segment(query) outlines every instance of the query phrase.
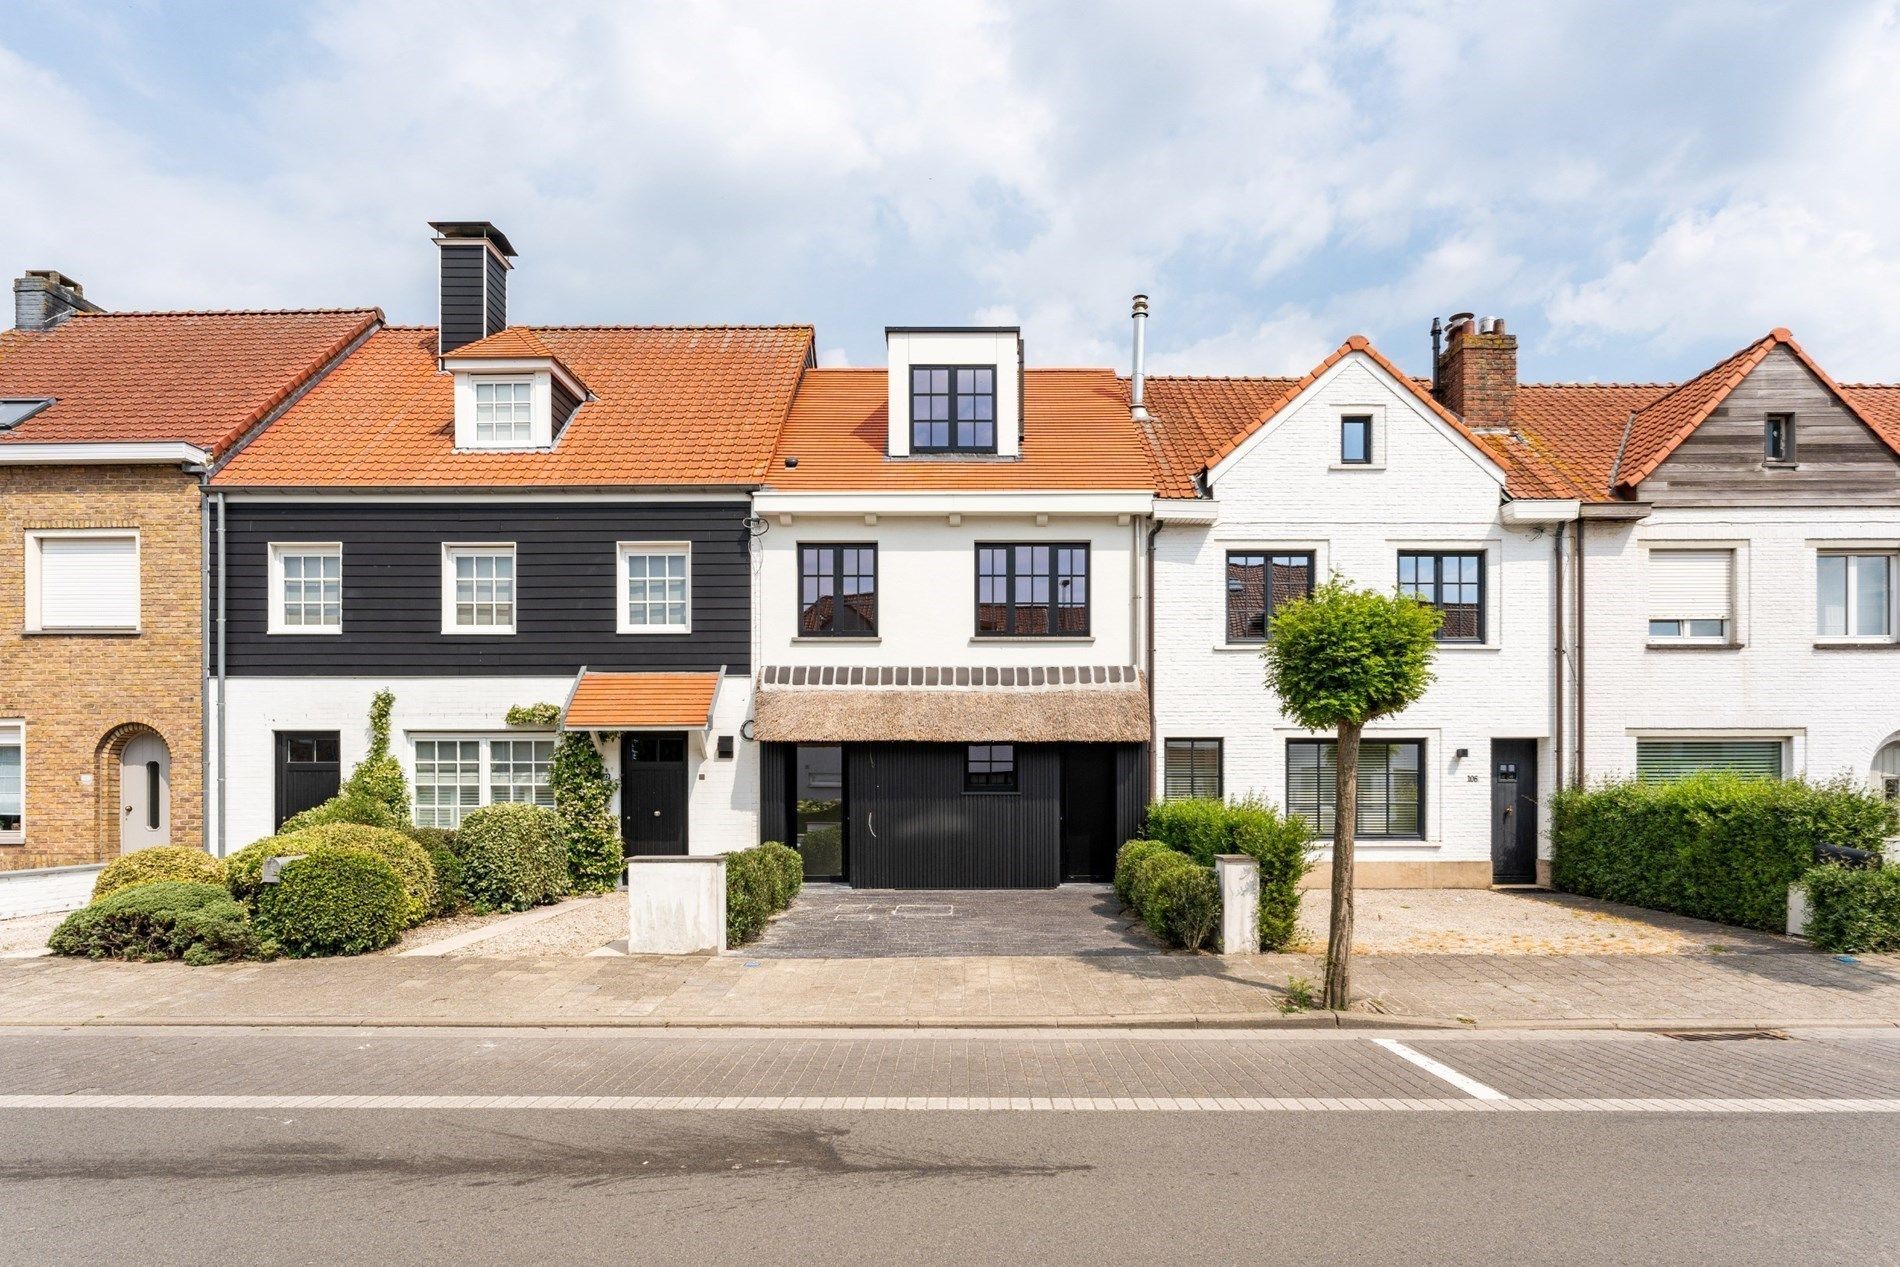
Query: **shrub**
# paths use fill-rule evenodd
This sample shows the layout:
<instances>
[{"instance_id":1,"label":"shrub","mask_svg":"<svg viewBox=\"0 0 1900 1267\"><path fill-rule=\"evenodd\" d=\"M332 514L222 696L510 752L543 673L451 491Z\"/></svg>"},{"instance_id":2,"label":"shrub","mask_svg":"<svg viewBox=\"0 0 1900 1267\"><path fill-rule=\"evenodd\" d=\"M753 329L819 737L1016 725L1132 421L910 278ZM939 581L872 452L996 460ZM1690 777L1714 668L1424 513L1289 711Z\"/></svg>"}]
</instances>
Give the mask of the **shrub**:
<instances>
[{"instance_id":1,"label":"shrub","mask_svg":"<svg viewBox=\"0 0 1900 1267\"><path fill-rule=\"evenodd\" d=\"M118 889L69 916L52 934L47 944L56 954L140 961L180 959L195 965L252 957L268 957L274 948L261 939L241 907L221 885L175 881L153 881Z\"/></svg>"},{"instance_id":2,"label":"shrub","mask_svg":"<svg viewBox=\"0 0 1900 1267\"><path fill-rule=\"evenodd\" d=\"M139 884L155 881L177 881L190 883L220 885L223 877L223 864L202 849L183 846L155 846L123 856L106 865L96 879L91 898L95 902L111 893Z\"/></svg>"},{"instance_id":3,"label":"shrub","mask_svg":"<svg viewBox=\"0 0 1900 1267\"><path fill-rule=\"evenodd\" d=\"M404 928L422 922L439 903L435 872L423 847L401 831L356 824L333 824L265 838L241 849L225 861L225 881L234 897L255 905L262 887L262 869L268 857L356 850L379 856L395 870L405 890Z\"/></svg>"},{"instance_id":4,"label":"shrub","mask_svg":"<svg viewBox=\"0 0 1900 1267\"><path fill-rule=\"evenodd\" d=\"M1672 783L1613 782L1558 793L1553 806L1553 882L1559 890L1771 932L1785 929L1787 889L1813 867L1815 845L1827 843L1879 850L1894 828L1894 807L1844 777L1817 784L1796 780L1751 779L1728 773L1704 773Z\"/></svg>"},{"instance_id":5,"label":"shrub","mask_svg":"<svg viewBox=\"0 0 1900 1267\"><path fill-rule=\"evenodd\" d=\"M522 803L499 803L469 812L456 835L461 857L463 882L471 901L480 909L502 911L525 910L557 899L569 890L567 851L555 810Z\"/></svg>"},{"instance_id":6,"label":"shrub","mask_svg":"<svg viewBox=\"0 0 1900 1267\"><path fill-rule=\"evenodd\" d=\"M803 885L803 859L797 851L776 842L766 843L728 855L726 862L727 943L730 947L742 944L755 938L772 916L787 907Z\"/></svg>"},{"instance_id":7,"label":"shrub","mask_svg":"<svg viewBox=\"0 0 1900 1267\"><path fill-rule=\"evenodd\" d=\"M420 826L407 824L398 829L422 846L427 851L438 849L443 849L459 855L456 834L452 829Z\"/></svg>"},{"instance_id":8,"label":"shrub","mask_svg":"<svg viewBox=\"0 0 1900 1267\"><path fill-rule=\"evenodd\" d=\"M341 823L399 829L410 825L409 791L400 763L388 753L394 695L385 689L374 696L370 711L370 748L342 785L337 796L287 820L280 834Z\"/></svg>"},{"instance_id":9,"label":"shrub","mask_svg":"<svg viewBox=\"0 0 1900 1267\"><path fill-rule=\"evenodd\" d=\"M277 883L263 887L257 898L257 925L278 942L286 953L298 957L359 954L395 943L405 925L410 900L402 879L386 859L359 848L335 847L300 858L285 866Z\"/></svg>"},{"instance_id":10,"label":"shrub","mask_svg":"<svg viewBox=\"0 0 1900 1267\"><path fill-rule=\"evenodd\" d=\"M1220 913L1219 885L1211 869L1200 865L1184 853L1168 849L1150 853L1135 866L1132 888L1142 920L1163 941L1192 950L1204 944L1218 922Z\"/></svg>"},{"instance_id":11,"label":"shrub","mask_svg":"<svg viewBox=\"0 0 1900 1267\"><path fill-rule=\"evenodd\" d=\"M428 844L423 846L432 869L434 881L431 893L430 918L454 914L468 908L469 900L465 885L461 860L451 849L443 845Z\"/></svg>"},{"instance_id":12,"label":"shrub","mask_svg":"<svg viewBox=\"0 0 1900 1267\"><path fill-rule=\"evenodd\" d=\"M1192 857L1203 866L1211 866L1217 854L1246 854L1259 864L1260 885L1259 916L1262 950L1280 950L1289 944L1295 935L1299 908L1299 884L1313 862L1309 824L1299 815L1284 815L1262 799L1250 797L1230 803L1208 797L1157 802L1149 807L1147 825L1148 836ZM1129 900L1118 879L1117 891Z\"/></svg>"},{"instance_id":13,"label":"shrub","mask_svg":"<svg viewBox=\"0 0 1900 1267\"><path fill-rule=\"evenodd\" d=\"M776 869L778 878L778 887L774 905L776 910L781 910L789 906L802 890L804 874L804 858L798 851L779 842L767 841L758 846L752 852L758 853Z\"/></svg>"},{"instance_id":14,"label":"shrub","mask_svg":"<svg viewBox=\"0 0 1900 1267\"><path fill-rule=\"evenodd\" d=\"M1186 798L1154 802L1147 808L1146 835L1191 856L1202 865L1211 866L1216 855L1233 852L1230 843L1229 807L1223 800L1216 798Z\"/></svg>"},{"instance_id":15,"label":"shrub","mask_svg":"<svg viewBox=\"0 0 1900 1267\"><path fill-rule=\"evenodd\" d=\"M1801 879L1808 903L1807 937L1814 948L1831 953L1870 953L1900 951L1900 869L1850 869L1833 864L1811 868Z\"/></svg>"},{"instance_id":16,"label":"shrub","mask_svg":"<svg viewBox=\"0 0 1900 1267\"><path fill-rule=\"evenodd\" d=\"M407 813L396 813L384 802L356 793L345 791L316 806L303 810L286 821L279 834L289 834L320 826L343 825L359 825L406 831L412 829Z\"/></svg>"},{"instance_id":17,"label":"shrub","mask_svg":"<svg viewBox=\"0 0 1900 1267\"><path fill-rule=\"evenodd\" d=\"M1117 852L1114 873L1114 891L1123 905L1132 907L1136 905L1133 894L1133 879L1136 868L1149 857L1160 852L1173 852L1172 847L1164 842L1150 839L1136 839L1124 843Z\"/></svg>"},{"instance_id":18,"label":"shrub","mask_svg":"<svg viewBox=\"0 0 1900 1267\"><path fill-rule=\"evenodd\" d=\"M573 888L583 892L603 892L613 889L619 881L624 861L619 825L610 805L615 786L592 739L586 733L568 732L561 737L550 764L549 779L566 844L568 871Z\"/></svg>"}]
</instances>

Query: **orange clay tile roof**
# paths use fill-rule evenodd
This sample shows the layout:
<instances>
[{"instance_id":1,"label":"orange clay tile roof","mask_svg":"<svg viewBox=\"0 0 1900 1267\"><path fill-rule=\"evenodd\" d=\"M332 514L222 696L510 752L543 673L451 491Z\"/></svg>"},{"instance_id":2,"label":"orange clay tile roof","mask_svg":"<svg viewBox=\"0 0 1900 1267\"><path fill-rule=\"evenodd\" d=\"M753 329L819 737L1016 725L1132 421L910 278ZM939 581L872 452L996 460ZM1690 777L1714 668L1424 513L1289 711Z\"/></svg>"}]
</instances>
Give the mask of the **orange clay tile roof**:
<instances>
[{"instance_id":1,"label":"orange clay tile roof","mask_svg":"<svg viewBox=\"0 0 1900 1267\"><path fill-rule=\"evenodd\" d=\"M564 727L574 730L606 730L667 727L698 728L709 725L712 707L720 681L720 673L683 673L593 672L581 671L563 717Z\"/></svg>"},{"instance_id":2,"label":"orange clay tile roof","mask_svg":"<svg viewBox=\"0 0 1900 1267\"><path fill-rule=\"evenodd\" d=\"M376 309L304 311L107 313L75 315L50 331L0 331L0 397L53 397L56 403L0 434L0 444L177 441L218 454L267 416L382 318Z\"/></svg>"},{"instance_id":3,"label":"orange clay tile roof","mask_svg":"<svg viewBox=\"0 0 1900 1267\"><path fill-rule=\"evenodd\" d=\"M553 354L535 331L525 327L507 327L493 335L467 344L445 355L444 360L469 359L550 358Z\"/></svg>"},{"instance_id":4,"label":"orange clay tile roof","mask_svg":"<svg viewBox=\"0 0 1900 1267\"><path fill-rule=\"evenodd\" d=\"M1611 475L1631 413L1646 407L1672 390L1671 384L1523 383L1516 391L1512 440L1539 463L1565 492L1558 495L1596 502L1615 501L1610 490Z\"/></svg>"},{"instance_id":5,"label":"orange clay tile roof","mask_svg":"<svg viewBox=\"0 0 1900 1267\"><path fill-rule=\"evenodd\" d=\"M783 430L765 484L775 491L1148 491L1152 485L1151 461L1130 417L1126 385L1109 369L1027 369L1023 377L1023 441L1021 459L934 457L887 457L887 370L881 367L808 370ZM787 457L797 458L796 469L784 466Z\"/></svg>"},{"instance_id":6,"label":"orange clay tile roof","mask_svg":"<svg viewBox=\"0 0 1900 1267\"><path fill-rule=\"evenodd\" d=\"M215 485L262 487L442 487L673 485L748 485L758 483L812 348L813 332L809 326L735 327L539 327L527 332L587 385L593 397L570 418L551 450L542 452L455 452L452 375L437 369L436 329L412 327L381 329L294 407L245 447L214 478Z\"/></svg>"}]
</instances>

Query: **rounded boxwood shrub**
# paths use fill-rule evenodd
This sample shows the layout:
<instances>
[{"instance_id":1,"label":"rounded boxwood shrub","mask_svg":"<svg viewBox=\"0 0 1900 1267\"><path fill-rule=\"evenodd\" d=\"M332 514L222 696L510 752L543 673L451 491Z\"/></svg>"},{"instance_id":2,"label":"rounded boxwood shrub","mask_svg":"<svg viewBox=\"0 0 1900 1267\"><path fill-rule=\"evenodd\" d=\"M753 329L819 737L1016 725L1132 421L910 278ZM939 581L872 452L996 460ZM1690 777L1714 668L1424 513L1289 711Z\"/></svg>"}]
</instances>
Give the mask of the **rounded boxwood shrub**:
<instances>
[{"instance_id":1,"label":"rounded boxwood shrub","mask_svg":"<svg viewBox=\"0 0 1900 1267\"><path fill-rule=\"evenodd\" d=\"M119 889L67 917L52 934L47 945L57 954L104 959L143 961L180 959L195 965L245 958L266 957L275 949L260 938L243 909L221 885L175 881L150 881Z\"/></svg>"},{"instance_id":2,"label":"rounded boxwood shrub","mask_svg":"<svg viewBox=\"0 0 1900 1267\"><path fill-rule=\"evenodd\" d=\"M223 864L202 849L184 846L155 846L120 857L107 865L96 879L91 898L95 902L113 892L139 884L162 880L217 885L222 884Z\"/></svg>"},{"instance_id":3,"label":"rounded boxwood shrub","mask_svg":"<svg viewBox=\"0 0 1900 1267\"><path fill-rule=\"evenodd\" d=\"M422 846L401 831L356 824L334 824L261 839L227 858L224 878L234 897L254 904L262 886L262 868L268 857L328 852L338 849L362 850L383 858L397 873L405 890L404 928L421 923L438 904L436 872Z\"/></svg>"},{"instance_id":4,"label":"rounded boxwood shrub","mask_svg":"<svg viewBox=\"0 0 1900 1267\"><path fill-rule=\"evenodd\" d=\"M257 924L291 956L302 957L361 954L395 943L405 926L410 899L402 879L386 859L362 849L332 845L286 864L277 883L262 886L257 897Z\"/></svg>"},{"instance_id":5,"label":"rounded boxwood shrub","mask_svg":"<svg viewBox=\"0 0 1900 1267\"><path fill-rule=\"evenodd\" d=\"M1120 901L1126 906L1135 906L1132 888L1134 872L1138 865L1156 853L1170 851L1172 847L1161 841L1149 839L1137 839L1125 842L1117 852L1114 873L1114 890Z\"/></svg>"},{"instance_id":6,"label":"rounded boxwood shrub","mask_svg":"<svg viewBox=\"0 0 1900 1267\"><path fill-rule=\"evenodd\" d=\"M501 803L474 810L465 817L456 837L461 856L463 883L471 901L480 908L501 911L525 910L535 905L553 901L569 891L567 848L555 810L522 803Z\"/></svg>"},{"instance_id":7,"label":"rounded boxwood shrub","mask_svg":"<svg viewBox=\"0 0 1900 1267\"><path fill-rule=\"evenodd\" d=\"M1182 864L1170 864L1151 879L1144 919L1164 940L1187 949L1199 949L1208 939L1220 920L1221 904L1218 881L1211 870L1183 857Z\"/></svg>"},{"instance_id":8,"label":"rounded boxwood shrub","mask_svg":"<svg viewBox=\"0 0 1900 1267\"><path fill-rule=\"evenodd\" d=\"M290 834L316 827L343 824L363 825L406 831L410 826L407 814L396 810L383 801L360 792L346 790L338 795L293 816L285 822L279 834Z\"/></svg>"}]
</instances>

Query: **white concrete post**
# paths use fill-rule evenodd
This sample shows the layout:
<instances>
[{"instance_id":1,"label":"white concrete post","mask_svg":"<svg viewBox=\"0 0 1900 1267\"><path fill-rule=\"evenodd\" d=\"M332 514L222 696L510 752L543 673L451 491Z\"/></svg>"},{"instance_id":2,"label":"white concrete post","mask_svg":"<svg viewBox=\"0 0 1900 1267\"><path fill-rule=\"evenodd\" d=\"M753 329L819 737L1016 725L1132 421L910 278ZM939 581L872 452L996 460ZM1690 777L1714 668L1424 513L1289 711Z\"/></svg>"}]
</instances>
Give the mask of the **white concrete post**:
<instances>
[{"instance_id":1,"label":"white concrete post","mask_svg":"<svg viewBox=\"0 0 1900 1267\"><path fill-rule=\"evenodd\" d=\"M1788 892L1786 933L1792 937L1805 938L1808 918L1808 904L1804 888L1798 882L1790 884Z\"/></svg>"},{"instance_id":2,"label":"white concrete post","mask_svg":"<svg viewBox=\"0 0 1900 1267\"><path fill-rule=\"evenodd\" d=\"M723 950L726 946L726 867L724 854L695 856L637 856L627 859L627 882L630 912L628 950L630 954L690 954Z\"/></svg>"},{"instance_id":3,"label":"white concrete post","mask_svg":"<svg viewBox=\"0 0 1900 1267\"><path fill-rule=\"evenodd\" d=\"M1218 855L1214 860L1221 898L1221 954L1226 955L1253 955L1259 953L1260 941L1259 912L1259 868L1257 860L1248 855Z\"/></svg>"}]
</instances>

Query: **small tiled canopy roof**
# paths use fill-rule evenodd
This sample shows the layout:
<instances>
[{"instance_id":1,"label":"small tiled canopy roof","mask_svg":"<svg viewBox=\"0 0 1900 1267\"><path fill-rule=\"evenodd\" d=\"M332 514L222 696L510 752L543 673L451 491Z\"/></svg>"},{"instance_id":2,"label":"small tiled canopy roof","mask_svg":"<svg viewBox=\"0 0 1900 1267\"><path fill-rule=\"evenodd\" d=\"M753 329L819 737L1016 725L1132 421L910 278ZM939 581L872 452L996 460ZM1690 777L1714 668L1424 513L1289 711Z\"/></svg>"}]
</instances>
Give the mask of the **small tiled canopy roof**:
<instances>
[{"instance_id":1,"label":"small tiled canopy roof","mask_svg":"<svg viewBox=\"0 0 1900 1267\"><path fill-rule=\"evenodd\" d=\"M0 398L52 398L55 403L0 434L0 444L180 442L217 455L281 405L382 318L376 309L263 311L111 313L75 315L49 331L0 331Z\"/></svg>"},{"instance_id":2,"label":"small tiled canopy roof","mask_svg":"<svg viewBox=\"0 0 1900 1267\"><path fill-rule=\"evenodd\" d=\"M762 741L817 743L872 742L1146 742L1149 731L1146 687L1134 666L999 667L995 666L773 666L762 669L755 699L756 737Z\"/></svg>"},{"instance_id":3,"label":"small tiled canopy roof","mask_svg":"<svg viewBox=\"0 0 1900 1267\"><path fill-rule=\"evenodd\" d=\"M718 672L692 673L593 672L581 670L563 716L563 727L570 730L702 729L710 725L712 709L722 675Z\"/></svg>"}]
</instances>

